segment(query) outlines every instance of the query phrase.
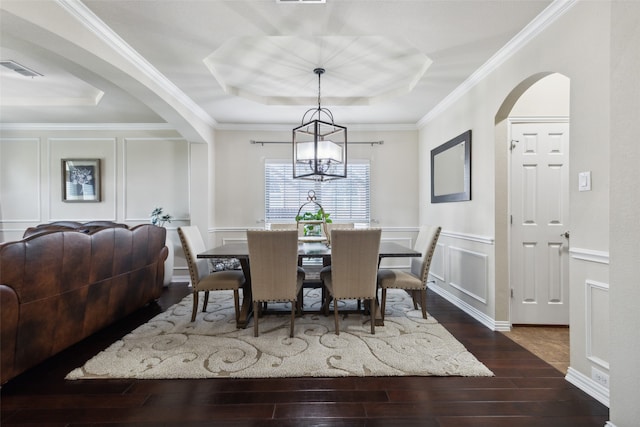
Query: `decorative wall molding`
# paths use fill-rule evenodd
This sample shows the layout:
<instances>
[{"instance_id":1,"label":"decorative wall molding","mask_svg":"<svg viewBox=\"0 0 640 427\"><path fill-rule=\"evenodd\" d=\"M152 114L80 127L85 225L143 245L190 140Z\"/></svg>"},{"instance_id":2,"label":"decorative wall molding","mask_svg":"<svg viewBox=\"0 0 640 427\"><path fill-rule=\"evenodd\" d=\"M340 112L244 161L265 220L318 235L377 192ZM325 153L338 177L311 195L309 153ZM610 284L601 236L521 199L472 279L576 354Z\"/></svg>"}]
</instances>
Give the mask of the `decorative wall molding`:
<instances>
[{"instance_id":1,"label":"decorative wall molding","mask_svg":"<svg viewBox=\"0 0 640 427\"><path fill-rule=\"evenodd\" d=\"M431 263L430 270L430 275L434 277L443 282L446 282L445 245L439 242L436 245L436 249L433 256Z\"/></svg>"},{"instance_id":2,"label":"decorative wall molding","mask_svg":"<svg viewBox=\"0 0 640 427\"><path fill-rule=\"evenodd\" d=\"M49 218L47 222L70 220L71 218L56 217L52 216L53 208L52 191L51 187L52 183L60 182L61 176L53 177L50 170L53 160L52 155L54 143L79 141L90 142L109 142L112 146L112 157L116 162L117 156L117 138L113 137L52 137L47 139L49 147L48 153L49 155L47 165L47 173L49 177L49 187L47 190L49 209ZM73 218L74 221L82 222L99 220L112 221L117 221L117 200L112 201L112 211L108 217L95 217L88 219L83 219ZM117 194L117 166L115 162L111 167L113 168L113 178L110 185L114 193L115 198ZM106 201L104 193L109 186L105 181L102 186L103 197L101 203L105 203ZM104 176L107 166L103 163L101 166L101 172Z\"/></svg>"},{"instance_id":3,"label":"decorative wall molding","mask_svg":"<svg viewBox=\"0 0 640 427\"><path fill-rule=\"evenodd\" d=\"M609 252L599 251L587 249L580 248L570 247L569 251L571 258L579 260L592 262L604 264L609 264Z\"/></svg>"},{"instance_id":4,"label":"decorative wall molding","mask_svg":"<svg viewBox=\"0 0 640 427\"><path fill-rule=\"evenodd\" d=\"M187 162L186 167L188 176L187 180L188 194L187 205L191 205L190 196L191 198L191 181L190 177L191 165L191 145L184 137L126 137L122 139L122 184L123 182L120 202L122 207L122 215L125 222L149 222L150 218L148 217L141 218L129 217L128 212L127 199L129 187L128 182L127 170L129 158L128 145L131 143L139 142L170 141L180 143L182 142L186 144L187 150L186 156ZM172 221L190 222L190 217L182 217L180 218L172 218Z\"/></svg>"},{"instance_id":5,"label":"decorative wall molding","mask_svg":"<svg viewBox=\"0 0 640 427\"><path fill-rule=\"evenodd\" d=\"M2 127L4 131L93 131L141 131L154 130L161 131L174 130L176 128L167 123L3 123Z\"/></svg>"},{"instance_id":6,"label":"decorative wall molding","mask_svg":"<svg viewBox=\"0 0 640 427\"><path fill-rule=\"evenodd\" d=\"M486 305L488 294L488 257L486 254L456 247L450 246L448 249L448 284L459 291L480 302ZM452 269L451 265L455 256L458 260L454 265L461 266L465 266L465 268L460 268Z\"/></svg>"},{"instance_id":7,"label":"decorative wall molding","mask_svg":"<svg viewBox=\"0 0 640 427\"><path fill-rule=\"evenodd\" d=\"M245 123L241 124L227 123L218 123L215 130L230 131L262 131L285 132L290 133L292 128L300 125L299 121L298 123L282 124ZM356 131L384 132L388 131L390 132L417 131L418 129L417 124L369 124L345 123L351 132Z\"/></svg>"},{"instance_id":8,"label":"decorative wall molding","mask_svg":"<svg viewBox=\"0 0 640 427\"><path fill-rule=\"evenodd\" d=\"M195 116L210 126L215 127L217 123L207 112L198 105L163 74L158 70L141 55L108 26L85 5L80 0L57 0L58 4L73 16L92 33L100 39L115 52L119 54L125 60L151 81L153 82Z\"/></svg>"},{"instance_id":9,"label":"decorative wall molding","mask_svg":"<svg viewBox=\"0 0 640 427\"><path fill-rule=\"evenodd\" d=\"M565 379L604 405L610 408L609 390L597 383L587 376L570 367L569 366Z\"/></svg>"},{"instance_id":10,"label":"decorative wall molding","mask_svg":"<svg viewBox=\"0 0 640 427\"><path fill-rule=\"evenodd\" d=\"M585 334L585 355L588 360L597 365L607 370L607 371L611 368L609 362L593 354L593 332L592 328L593 322L591 306L593 306L593 302L592 298L594 290L605 292L608 294L609 290L609 286L608 284L587 279L585 282L585 305L586 309Z\"/></svg>"},{"instance_id":11,"label":"decorative wall molding","mask_svg":"<svg viewBox=\"0 0 640 427\"><path fill-rule=\"evenodd\" d=\"M441 236L457 239L463 240L472 241L484 244L493 245L495 242L495 237L477 235L465 233L461 233L445 230L441 230Z\"/></svg>"},{"instance_id":12,"label":"decorative wall molding","mask_svg":"<svg viewBox=\"0 0 640 427\"><path fill-rule=\"evenodd\" d=\"M455 306L471 316L479 322L491 330L496 331L510 331L510 326L508 322L496 322L494 319L442 288L433 282L429 282L429 288L437 294L444 298Z\"/></svg>"},{"instance_id":13,"label":"decorative wall molding","mask_svg":"<svg viewBox=\"0 0 640 427\"><path fill-rule=\"evenodd\" d=\"M522 117L514 116L510 116L507 120L510 126L512 124L535 123L569 123L571 119L567 116L528 116Z\"/></svg>"},{"instance_id":14,"label":"decorative wall molding","mask_svg":"<svg viewBox=\"0 0 640 427\"><path fill-rule=\"evenodd\" d=\"M578 0L555 0L487 61L459 86L455 89L443 100L425 115L418 123L418 127L421 128L434 119L457 101L474 87L479 82L485 78L533 39L541 32L554 22L573 6Z\"/></svg>"},{"instance_id":15,"label":"decorative wall molding","mask_svg":"<svg viewBox=\"0 0 640 427\"><path fill-rule=\"evenodd\" d=\"M35 218L7 219L3 219L2 223L10 223L33 222L39 223L42 222L42 198L41 196L43 192L42 185L42 155L41 142L40 138L13 138L9 137L7 138L0 138L0 143L4 143L14 141L18 142L20 144L24 144L31 143L35 144L36 157L35 159L37 166L35 170L37 177L36 191L38 199L36 208L37 212ZM2 216L7 217L6 208ZM5 130L5 124L2 124L2 129ZM0 173L0 180L2 176Z\"/></svg>"}]
</instances>

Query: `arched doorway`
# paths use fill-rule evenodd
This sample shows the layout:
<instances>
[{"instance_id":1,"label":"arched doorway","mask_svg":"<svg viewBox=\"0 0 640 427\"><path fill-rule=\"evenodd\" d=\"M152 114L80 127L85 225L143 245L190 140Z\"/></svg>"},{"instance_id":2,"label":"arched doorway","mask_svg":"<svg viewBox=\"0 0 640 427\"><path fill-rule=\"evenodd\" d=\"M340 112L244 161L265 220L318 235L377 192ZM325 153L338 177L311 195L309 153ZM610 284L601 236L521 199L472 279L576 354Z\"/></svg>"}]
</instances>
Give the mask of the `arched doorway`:
<instances>
[{"instance_id":1,"label":"arched doorway","mask_svg":"<svg viewBox=\"0 0 640 427\"><path fill-rule=\"evenodd\" d=\"M569 122L569 78L556 73L540 73L527 79L513 89L502 105L496 118L496 315L508 319L508 324L569 324L569 296L568 241L569 203L568 198Z\"/></svg>"}]
</instances>

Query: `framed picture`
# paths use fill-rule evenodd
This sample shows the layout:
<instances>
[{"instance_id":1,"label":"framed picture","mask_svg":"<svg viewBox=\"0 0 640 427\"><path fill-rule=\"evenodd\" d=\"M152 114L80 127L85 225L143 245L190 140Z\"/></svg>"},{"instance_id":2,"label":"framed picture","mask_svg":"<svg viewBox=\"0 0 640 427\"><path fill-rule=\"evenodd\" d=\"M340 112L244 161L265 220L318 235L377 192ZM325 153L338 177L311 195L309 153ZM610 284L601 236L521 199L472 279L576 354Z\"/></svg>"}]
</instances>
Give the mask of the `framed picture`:
<instances>
[{"instance_id":1,"label":"framed picture","mask_svg":"<svg viewBox=\"0 0 640 427\"><path fill-rule=\"evenodd\" d=\"M99 202L101 191L100 159L62 159L62 200L65 202Z\"/></svg>"},{"instance_id":2,"label":"framed picture","mask_svg":"<svg viewBox=\"0 0 640 427\"><path fill-rule=\"evenodd\" d=\"M431 152L431 203L438 203L464 201L471 200L471 130L469 130L430 151Z\"/></svg>"}]
</instances>

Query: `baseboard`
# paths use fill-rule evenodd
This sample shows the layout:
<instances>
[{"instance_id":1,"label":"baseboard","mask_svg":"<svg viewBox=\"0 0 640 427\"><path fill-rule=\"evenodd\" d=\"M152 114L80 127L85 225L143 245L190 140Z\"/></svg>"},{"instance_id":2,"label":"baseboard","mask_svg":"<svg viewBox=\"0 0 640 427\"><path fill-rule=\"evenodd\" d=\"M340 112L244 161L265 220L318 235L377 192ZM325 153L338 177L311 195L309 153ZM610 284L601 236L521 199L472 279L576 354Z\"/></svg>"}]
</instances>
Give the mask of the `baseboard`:
<instances>
[{"instance_id":1,"label":"baseboard","mask_svg":"<svg viewBox=\"0 0 640 427\"><path fill-rule=\"evenodd\" d=\"M444 298L451 303L493 331L510 331L510 323L507 321L496 321L492 318L449 292L431 282L429 284L429 289Z\"/></svg>"},{"instance_id":2,"label":"baseboard","mask_svg":"<svg viewBox=\"0 0 640 427\"><path fill-rule=\"evenodd\" d=\"M173 275L171 281L173 283L178 283L190 282L190 280L191 280L189 275Z\"/></svg>"},{"instance_id":3,"label":"baseboard","mask_svg":"<svg viewBox=\"0 0 640 427\"><path fill-rule=\"evenodd\" d=\"M565 379L604 405L610 408L609 389L606 388L597 383L589 377L570 367L569 366ZM613 426L613 424L608 423L607 425Z\"/></svg>"}]
</instances>

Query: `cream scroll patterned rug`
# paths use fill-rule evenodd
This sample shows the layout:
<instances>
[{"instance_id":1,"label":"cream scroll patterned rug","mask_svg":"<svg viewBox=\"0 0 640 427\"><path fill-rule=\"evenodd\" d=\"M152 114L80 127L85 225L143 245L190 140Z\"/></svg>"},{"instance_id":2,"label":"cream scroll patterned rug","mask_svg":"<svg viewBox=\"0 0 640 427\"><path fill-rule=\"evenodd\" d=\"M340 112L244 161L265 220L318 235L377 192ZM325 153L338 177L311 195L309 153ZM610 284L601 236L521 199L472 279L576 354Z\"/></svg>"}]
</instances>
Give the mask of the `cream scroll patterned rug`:
<instances>
[{"instance_id":1,"label":"cream scroll patterned rug","mask_svg":"<svg viewBox=\"0 0 640 427\"><path fill-rule=\"evenodd\" d=\"M253 319L246 329L236 330L233 314L232 294L223 292L212 293L206 313L199 312L195 322L190 322L192 300L190 295L124 337L67 375L66 379L106 379L125 378L148 379L231 377L244 378L293 377L396 376L493 376L492 372L478 360L440 324L432 317L422 319L420 310L414 310L409 296L403 290L390 290L387 299L387 312L384 326L376 327L375 335L370 334L369 316L350 314L340 319L341 335L335 336L333 315L309 314L296 318L294 339L288 337L290 315L268 314L259 319L260 336L253 337ZM316 310L319 303L319 289L306 291L305 306Z\"/></svg>"}]
</instances>

